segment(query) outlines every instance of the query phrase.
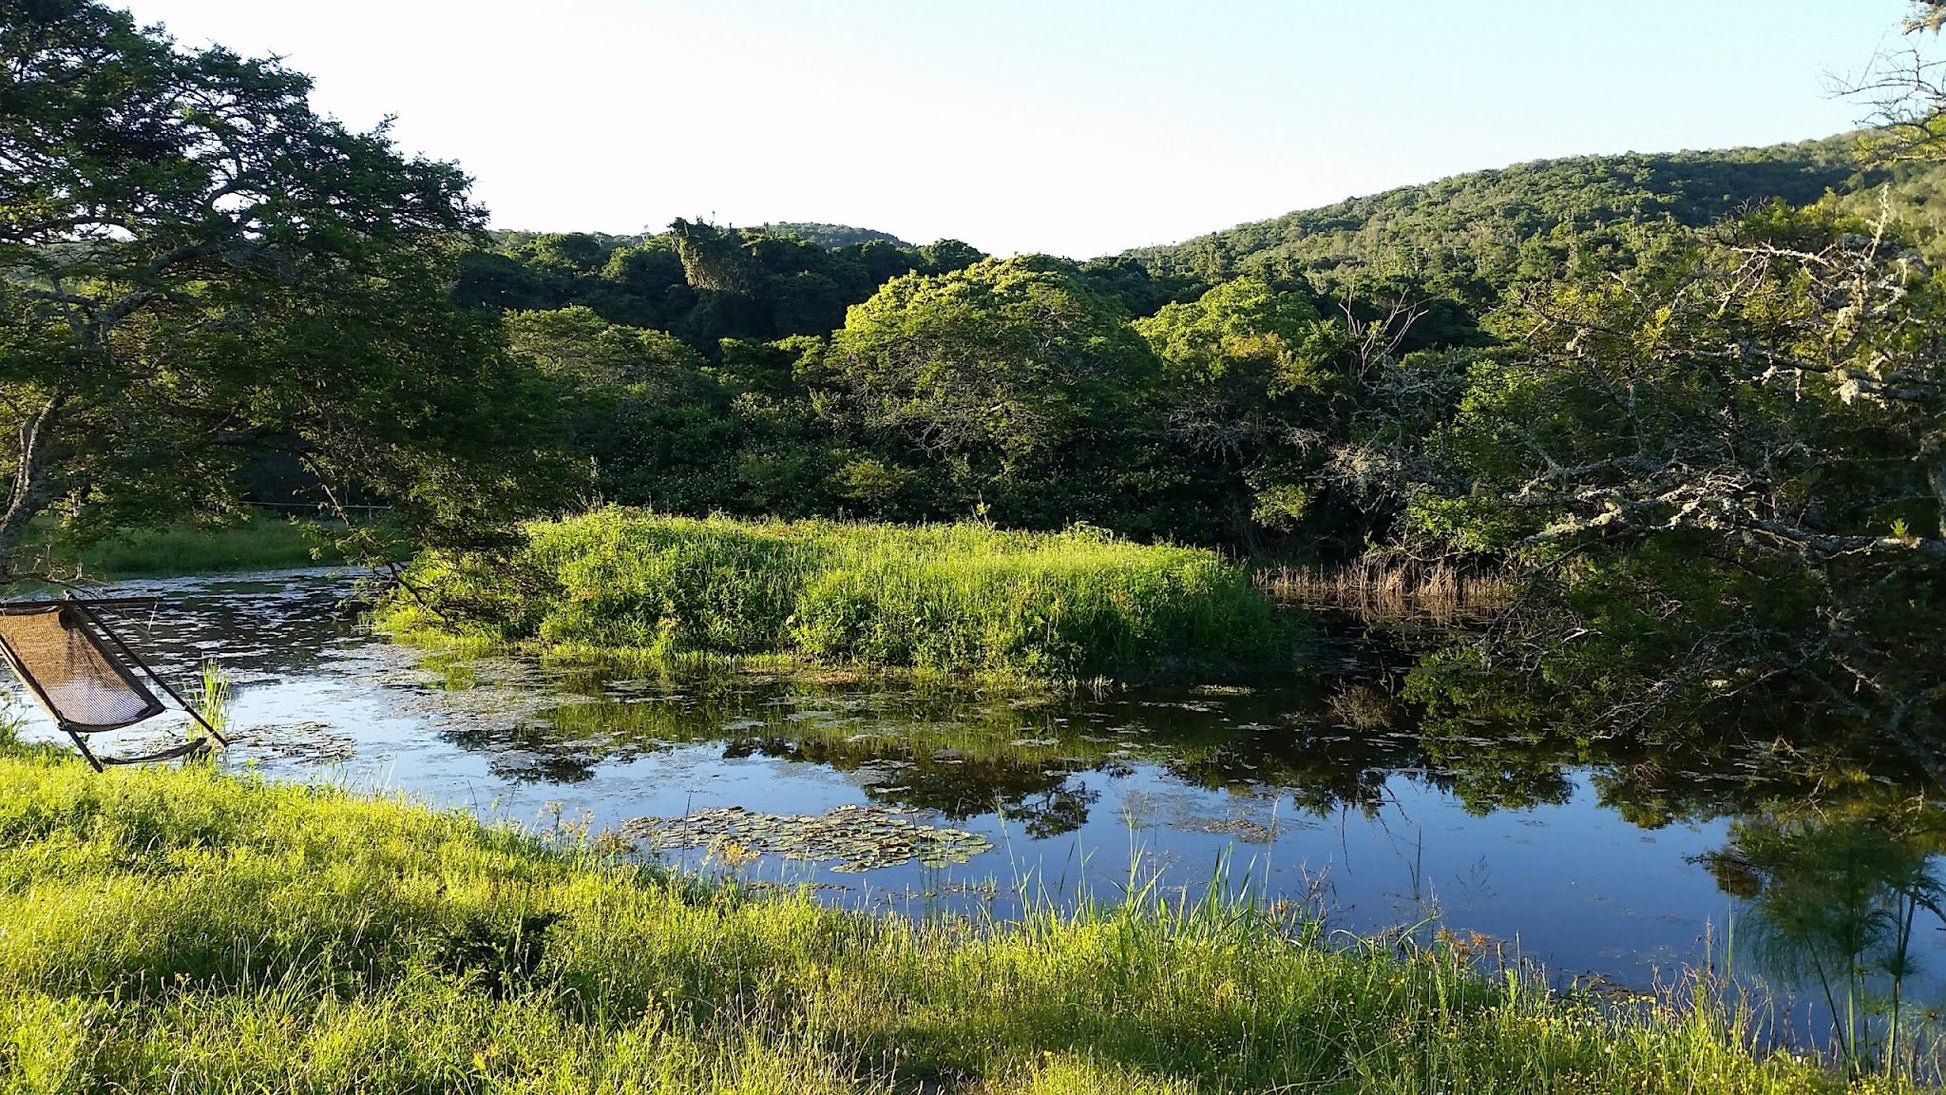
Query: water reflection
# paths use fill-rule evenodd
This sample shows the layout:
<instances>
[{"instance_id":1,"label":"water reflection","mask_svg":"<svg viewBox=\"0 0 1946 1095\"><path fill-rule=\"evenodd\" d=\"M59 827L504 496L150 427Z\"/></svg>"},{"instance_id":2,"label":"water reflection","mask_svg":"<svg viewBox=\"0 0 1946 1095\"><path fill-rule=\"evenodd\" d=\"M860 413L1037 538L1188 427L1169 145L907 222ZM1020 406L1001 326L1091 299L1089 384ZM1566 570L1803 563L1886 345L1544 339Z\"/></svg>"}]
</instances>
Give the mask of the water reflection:
<instances>
[{"instance_id":1,"label":"water reflection","mask_svg":"<svg viewBox=\"0 0 1946 1095\"><path fill-rule=\"evenodd\" d=\"M1899 1054L1900 1041L1912 1019L1908 988L1924 976L1922 930L1930 937L1946 926L1945 896L1936 862L1946 836L1946 814L1925 799L1874 796L1842 812L1800 806L1737 819L1724 846L1699 858L1725 892L1740 898L1743 929L1740 949L1778 982L1801 987L1823 1005L1835 1048L1867 1068ZM1920 1017L1931 1019L1937 1007L1921 1001Z\"/></svg>"},{"instance_id":2,"label":"water reflection","mask_svg":"<svg viewBox=\"0 0 1946 1095\"><path fill-rule=\"evenodd\" d=\"M1695 723L1594 738L1539 717L1537 704L1476 705L1428 722L1400 698L1405 652L1351 640L1327 655L1331 673L1274 687L1190 689L1037 700L759 675L623 677L507 659L454 660L388 646L362 634L346 576L318 571L263 580L138 583L125 589L164 595L167 607L133 627L166 672L187 676L211 658L238 683L233 722L247 740L223 761L273 775L381 786L523 822L564 813L616 831L632 820L732 809L815 817L843 807L881 807L975 834L994 849L945 870L912 863L851 874L763 855L747 872L819 885L834 899L916 909L976 906L1004 917L1022 907L1021 878L1048 892L1111 894L1133 867L1185 887L1205 883L1223 857L1269 897L1322 899L1335 924L1362 932L1428 922L1484 932L1570 976L1593 973L1640 986L1677 965L1707 963L1710 928L1736 918L1748 946L1766 924L1769 973L1838 1002L1855 973L1857 999L1931 994L1916 969L1935 956L1937 791L1907 755L1860 730L1798 718L1748 726ZM1886 1037L1859 1028L1841 1034L1855 1045ZM699 864L707 852L691 849L673 858Z\"/></svg>"}]
</instances>

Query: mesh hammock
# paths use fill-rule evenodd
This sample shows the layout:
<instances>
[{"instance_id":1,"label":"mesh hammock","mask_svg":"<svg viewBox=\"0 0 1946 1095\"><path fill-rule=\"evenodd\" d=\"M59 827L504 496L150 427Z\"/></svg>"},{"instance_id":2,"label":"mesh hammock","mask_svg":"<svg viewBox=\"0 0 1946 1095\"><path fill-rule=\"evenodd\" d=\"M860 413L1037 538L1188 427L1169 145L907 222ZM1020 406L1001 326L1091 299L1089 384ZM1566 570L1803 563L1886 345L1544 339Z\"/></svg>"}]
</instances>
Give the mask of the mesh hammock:
<instances>
[{"instance_id":1,"label":"mesh hammock","mask_svg":"<svg viewBox=\"0 0 1946 1095\"><path fill-rule=\"evenodd\" d=\"M23 684L98 771L105 765L156 761L201 753L211 742L229 743L114 633L93 608L110 602L65 601L0 603L0 652ZM98 756L88 745L86 735L127 727L164 712L164 704L136 672L137 668L166 693L206 731L207 735L135 757Z\"/></svg>"}]
</instances>

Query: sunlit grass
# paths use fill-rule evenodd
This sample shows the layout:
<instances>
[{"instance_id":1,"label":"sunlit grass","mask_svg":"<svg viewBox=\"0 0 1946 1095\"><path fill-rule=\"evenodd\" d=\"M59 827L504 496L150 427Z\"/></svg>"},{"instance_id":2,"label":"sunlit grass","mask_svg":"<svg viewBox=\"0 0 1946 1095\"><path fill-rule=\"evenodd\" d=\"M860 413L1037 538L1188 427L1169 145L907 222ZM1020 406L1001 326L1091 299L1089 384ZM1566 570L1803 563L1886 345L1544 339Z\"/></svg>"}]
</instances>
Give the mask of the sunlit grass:
<instances>
[{"instance_id":1,"label":"sunlit grass","mask_svg":"<svg viewBox=\"0 0 1946 1095\"><path fill-rule=\"evenodd\" d=\"M1015 534L973 524L908 527L818 521L773 523L675 518L613 508L571 519L529 526L529 543L512 565L427 556L407 576L419 595L394 597L380 623L395 633L465 637L584 657L633 657L656 663L793 659L814 663L1065 681L1150 678L1242 668L1289 668L1301 627L1254 588L1243 570L1202 549L1136 545L1093 530Z\"/></svg>"},{"instance_id":2,"label":"sunlit grass","mask_svg":"<svg viewBox=\"0 0 1946 1095\"><path fill-rule=\"evenodd\" d=\"M629 863L591 844L551 845L459 815L329 790L226 777L203 767L94 774L53 752L0 751L0 1091L914 1092L1014 1093L1707 1091L1794 1092L1842 1090L1829 1072L1794 1055L1753 1053L1732 1010L1704 995L1700 1006L1607 1003L1552 995L1526 974L1482 976L1458 953L1340 942L1237 897L1182 903L1139 887L1123 905L1038 910L1021 924L909 920L832 910L801 896L755 898Z\"/></svg>"},{"instance_id":3,"label":"sunlit grass","mask_svg":"<svg viewBox=\"0 0 1946 1095\"><path fill-rule=\"evenodd\" d=\"M257 514L219 525L174 524L162 527L127 529L84 544L71 543L50 525L39 526L23 553L32 562L22 570L70 580L107 581L130 578L248 572L343 563L343 558L324 540L309 534L300 523L272 515Z\"/></svg>"}]
</instances>

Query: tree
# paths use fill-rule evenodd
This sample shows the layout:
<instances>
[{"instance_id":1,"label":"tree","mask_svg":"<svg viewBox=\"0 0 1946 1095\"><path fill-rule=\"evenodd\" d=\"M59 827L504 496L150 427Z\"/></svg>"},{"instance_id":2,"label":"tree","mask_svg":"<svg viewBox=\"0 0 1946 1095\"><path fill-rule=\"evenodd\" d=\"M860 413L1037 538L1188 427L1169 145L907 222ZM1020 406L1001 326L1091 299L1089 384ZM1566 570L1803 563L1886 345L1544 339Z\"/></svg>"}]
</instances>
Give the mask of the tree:
<instances>
[{"instance_id":1,"label":"tree","mask_svg":"<svg viewBox=\"0 0 1946 1095\"><path fill-rule=\"evenodd\" d=\"M1327 361L1336 344L1314 306L1302 295L1276 292L1260 279L1244 278L1218 285L1193 302L1169 304L1134 324L1164 365L1160 399L1168 437L1181 477L1182 509L1206 511L1210 525L1187 530L1243 543L1258 527L1289 528L1301 519L1311 497L1323 442L1324 404L1336 380Z\"/></svg>"},{"instance_id":2,"label":"tree","mask_svg":"<svg viewBox=\"0 0 1946 1095\"><path fill-rule=\"evenodd\" d=\"M1605 717L1633 723L1661 704L1740 703L1786 694L1857 720L1946 770L1925 729L1946 717L1946 690L1937 667L1946 576L1946 285L1913 253L1865 225L1847 224L1822 207L1800 212L1780 208L1624 277L1558 287L1504 317L1513 346L1476 370L1459 413L1433 446L1448 463L1417 468L1416 526L1463 550L1496 552L1524 567L1531 593L1493 632L1502 664L1523 665L1583 703L1598 698Z\"/></svg>"},{"instance_id":3,"label":"tree","mask_svg":"<svg viewBox=\"0 0 1946 1095\"><path fill-rule=\"evenodd\" d=\"M707 513L727 501L730 457L735 447L727 411L728 395L706 371L701 355L669 334L611 324L585 306L512 313L505 318L513 349L533 361L542 373L559 384L567 412L566 445L574 455L589 462L594 495L603 500L682 513Z\"/></svg>"},{"instance_id":4,"label":"tree","mask_svg":"<svg viewBox=\"0 0 1946 1095\"><path fill-rule=\"evenodd\" d=\"M544 493L544 475L515 486L508 456L532 451L551 399L521 394L545 383L511 357L492 318L455 308L448 299L460 246L478 235L484 214L467 200L468 179L451 165L401 156L383 128L358 134L310 110L308 78L272 60L249 60L221 48L181 51L157 28L138 28L128 15L87 0L11 0L0 10L0 416L17 441L8 459L9 497L0 521L0 564L15 570L28 523L53 505L83 526L234 504L233 470L253 451L293 452L327 491L375 491L429 537L467 538Z\"/></svg>"},{"instance_id":5,"label":"tree","mask_svg":"<svg viewBox=\"0 0 1946 1095\"><path fill-rule=\"evenodd\" d=\"M1865 146L1873 158L1881 162L1913 160L1932 163L1941 159L1946 140L1946 80L1942 80L1942 64L1928 56L1921 44L1902 50L1881 52L1858 80L1839 85L1845 95L1865 102L1873 109L1872 126L1866 136ZM1908 37L1921 42L1926 36L1937 35L1946 21L1946 0L1911 0L1902 28Z\"/></svg>"},{"instance_id":6,"label":"tree","mask_svg":"<svg viewBox=\"0 0 1946 1095\"><path fill-rule=\"evenodd\" d=\"M946 275L896 277L869 300L852 308L823 363L847 420L939 474L964 509L985 503L998 521L1045 528L1083 519L1105 523L1126 513L1128 474L1139 447L1152 441L1151 394L1159 374L1156 360L1113 301L1086 290L1063 260L1030 257L984 262Z\"/></svg>"},{"instance_id":7,"label":"tree","mask_svg":"<svg viewBox=\"0 0 1946 1095\"><path fill-rule=\"evenodd\" d=\"M1192 302L1170 304L1135 324L1165 365L1159 396L1179 497L1171 507L1180 513L1203 512L1211 522L1206 527L1178 526L1181 532L1234 544L1252 544L1268 532L1301 539L1317 555L1355 554L1372 538L1385 536L1405 504L1399 450L1410 448L1450 412L1462 356L1445 352L1407 351L1429 310L1450 303L1416 296L1408 286L1382 285L1388 296L1346 294L1330 304L1328 319L1308 292L1280 290L1259 277L1244 277L1219 285Z\"/></svg>"}]
</instances>

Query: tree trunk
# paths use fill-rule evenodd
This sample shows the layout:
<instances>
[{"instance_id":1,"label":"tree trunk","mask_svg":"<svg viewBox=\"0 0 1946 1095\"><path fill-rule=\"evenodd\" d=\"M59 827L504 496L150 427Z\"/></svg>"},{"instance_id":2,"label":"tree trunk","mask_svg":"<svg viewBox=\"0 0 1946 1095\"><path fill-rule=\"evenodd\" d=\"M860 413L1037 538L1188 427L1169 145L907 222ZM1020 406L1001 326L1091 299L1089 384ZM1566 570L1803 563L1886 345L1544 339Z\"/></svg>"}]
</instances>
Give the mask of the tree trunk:
<instances>
[{"instance_id":1,"label":"tree trunk","mask_svg":"<svg viewBox=\"0 0 1946 1095\"><path fill-rule=\"evenodd\" d=\"M1940 537L1946 540L1946 444L1938 434L1927 438L1921 450L1922 459L1926 460L1929 483L1936 501L1938 532Z\"/></svg>"},{"instance_id":2,"label":"tree trunk","mask_svg":"<svg viewBox=\"0 0 1946 1095\"><path fill-rule=\"evenodd\" d=\"M68 393L57 393L20 426L19 453L11 494L4 514L0 516L0 573L10 578L20 577L18 552L32 519L45 508L50 494L45 452L52 424L69 397Z\"/></svg>"}]
</instances>

